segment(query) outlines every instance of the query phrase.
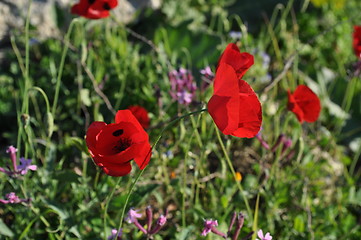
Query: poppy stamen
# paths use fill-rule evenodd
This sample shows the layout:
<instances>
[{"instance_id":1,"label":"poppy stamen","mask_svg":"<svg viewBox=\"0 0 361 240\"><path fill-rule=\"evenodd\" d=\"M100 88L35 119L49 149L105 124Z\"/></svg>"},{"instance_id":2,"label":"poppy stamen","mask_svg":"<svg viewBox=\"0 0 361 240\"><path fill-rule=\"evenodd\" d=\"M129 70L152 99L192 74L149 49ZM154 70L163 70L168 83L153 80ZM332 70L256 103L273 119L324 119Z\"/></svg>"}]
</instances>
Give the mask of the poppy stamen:
<instances>
[{"instance_id":1,"label":"poppy stamen","mask_svg":"<svg viewBox=\"0 0 361 240\"><path fill-rule=\"evenodd\" d=\"M90 5L94 3L96 1L94 0L88 0L88 2Z\"/></svg>"},{"instance_id":2,"label":"poppy stamen","mask_svg":"<svg viewBox=\"0 0 361 240\"><path fill-rule=\"evenodd\" d=\"M122 135L124 131L122 130L124 129L119 129L115 131L111 134L116 137Z\"/></svg>"},{"instance_id":3,"label":"poppy stamen","mask_svg":"<svg viewBox=\"0 0 361 240\"><path fill-rule=\"evenodd\" d=\"M113 147L114 152L119 153L125 150L130 147L132 143L130 138L123 138L121 139L117 142L116 146Z\"/></svg>"},{"instance_id":4,"label":"poppy stamen","mask_svg":"<svg viewBox=\"0 0 361 240\"><path fill-rule=\"evenodd\" d=\"M104 9L106 10L110 10L111 8L108 3L104 3L103 6Z\"/></svg>"}]
</instances>

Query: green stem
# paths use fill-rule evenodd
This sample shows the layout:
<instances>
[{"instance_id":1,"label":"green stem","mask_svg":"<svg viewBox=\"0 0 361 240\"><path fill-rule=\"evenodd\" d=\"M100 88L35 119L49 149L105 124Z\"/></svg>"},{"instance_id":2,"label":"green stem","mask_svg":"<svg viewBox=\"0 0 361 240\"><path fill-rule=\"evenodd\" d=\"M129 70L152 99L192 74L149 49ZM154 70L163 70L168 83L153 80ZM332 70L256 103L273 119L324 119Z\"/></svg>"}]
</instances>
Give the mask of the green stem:
<instances>
[{"instance_id":1,"label":"green stem","mask_svg":"<svg viewBox=\"0 0 361 240\"><path fill-rule=\"evenodd\" d=\"M125 202L121 213L120 220L117 230L117 233L113 239L113 240L117 239L117 238L119 234L119 228L120 230L122 226L125 213L130 197L135 186L142 175L146 168L145 168L139 172L136 178L132 184L127 194Z\"/></svg>"},{"instance_id":2,"label":"green stem","mask_svg":"<svg viewBox=\"0 0 361 240\"><path fill-rule=\"evenodd\" d=\"M25 86L27 85L29 84L28 79L29 81L29 32L30 16L31 6L32 4L32 0L30 0L29 3L27 15L25 27L25 76L24 76L26 83L25 81ZM27 88L25 87L25 91L24 94L27 94ZM24 105L23 106L24 108Z\"/></svg>"},{"instance_id":3,"label":"green stem","mask_svg":"<svg viewBox=\"0 0 361 240\"><path fill-rule=\"evenodd\" d=\"M121 213L120 220L117 230L117 234L114 236L113 240L114 240L118 237L119 231L119 230L122 226L125 213L129 200L135 186L142 175L146 168L143 168L145 169L141 170L132 184L129 190ZM207 109L200 109L202 110L195 111L181 116L169 122L162 130L155 142L151 148L151 149L155 149L159 141L163 135L163 134L167 129L178 121L191 115L207 111ZM150 154L150 153L151 152L147 153Z\"/></svg>"},{"instance_id":4,"label":"green stem","mask_svg":"<svg viewBox=\"0 0 361 240\"><path fill-rule=\"evenodd\" d=\"M173 120L168 123L166 127L163 128L155 143L153 147L155 147L158 142L162 136L162 134L174 124L184 118L188 117L188 116L203 112L207 111L207 109L202 109L200 110L199 110L192 112L186 114L176 118L176 119Z\"/></svg>"},{"instance_id":5,"label":"green stem","mask_svg":"<svg viewBox=\"0 0 361 240\"><path fill-rule=\"evenodd\" d=\"M114 187L110 195L108 196L106 204L104 210L104 217L103 221L104 233L104 240L107 240L107 233L106 231L107 227L106 229L107 223L106 225L107 212L109 204L113 196L116 189L120 182L121 178L119 176L115 186Z\"/></svg>"},{"instance_id":6,"label":"green stem","mask_svg":"<svg viewBox=\"0 0 361 240\"><path fill-rule=\"evenodd\" d=\"M355 170L355 168L357 164L359 158L361 154L361 148L359 148L357 152L355 154L352 162L350 166L350 170L349 171L350 175L353 175Z\"/></svg>"},{"instance_id":7,"label":"green stem","mask_svg":"<svg viewBox=\"0 0 361 240\"><path fill-rule=\"evenodd\" d=\"M54 96L54 100L52 108L52 113L54 117L57 105L59 95L60 87L61 80L64 67L65 59L67 51L69 46L70 37L74 24L79 20L76 18L72 20L69 26L67 33L64 38L65 46L64 46L61 58L60 65L58 70L58 74L57 79L55 92Z\"/></svg>"},{"instance_id":8,"label":"green stem","mask_svg":"<svg viewBox=\"0 0 361 240\"><path fill-rule=\"evenodd\" d=\"M255 232L256 234L258 227L258 217L259 205L260 193L258 193L257 196L255 210L254 215L254 219L252 228L253 232ZM256 239L256 235L254 234L253 233L252 240L255 240Z\"/></svg>"},{"instance_id":9,"label":"green stem","mask_svg":"<svg viewBox=\"0 0 361 240\"><path fill-rule=\"evenodd\" d=\"M24 81L23 98L22 106L19 114L18 115L18 124L20 128L18 132L17 141L17 147L18 149L17 158L19 158L21 150L21 145L20 143L24 132L23 129L25 126L21 119L23 113L28 114L28 107L29 103L28 90L30 88L31 82L30 84L29 73L29 29L30 17L30 13L32 2L32 0L30 0L29 3L26 20L25 27L25 69L23 73ZM26 147L25 150L25 154L27 150L27 148ZM26 142L24 146L27 146Z\"/></svg>"},{"instance_id":10,"label":"green stem","mask_svg":"<svg viewBox=\"0 0 361 240\"><path fill-rule=\"evenodd\" d=\"M193 139L196 128L194 128L194 130L191 135L188 143L186 146L185 151L184 164L182 176L182 212L182 225L184 229L186 226L186 196L187 178L187 171L188 153L190 148L191 142ZM183 124L183 121L181 121L181 124Z\"/></svg>"},{"instance_id":11,"label":"green stem","mask_svg":"<svg viewBox=\"0 0 361 240\"><path fill-rule=\"evenodd\" d=\"M244 201L248 214L248 216L252 217L252 212L247 199L244 192L243 188L239 181L235 180L237 179L235 170L229 157L226 149L220 135L218 128L217 128L216 132L217 138L220 144L228 165L233 175L235 181Z\"/></svg>"}]
</instances>

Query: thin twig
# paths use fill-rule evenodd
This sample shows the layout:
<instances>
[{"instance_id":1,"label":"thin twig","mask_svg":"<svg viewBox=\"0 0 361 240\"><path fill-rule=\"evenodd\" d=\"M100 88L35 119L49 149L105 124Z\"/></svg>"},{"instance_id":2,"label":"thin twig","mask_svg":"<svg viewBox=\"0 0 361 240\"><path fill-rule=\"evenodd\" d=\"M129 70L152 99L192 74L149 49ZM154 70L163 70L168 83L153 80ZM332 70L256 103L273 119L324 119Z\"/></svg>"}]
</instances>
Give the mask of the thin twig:
<instances>
[{"instance_id":1,"label":"thin twig","mask_svg":"<svg viewBox=\"0 0 361 240\"><path fill-rule=\"evenodd\" d=\"M270 90L284 77L287 72L291 67L294 61L296 54L295 52L288 60L285 65L285 66L280 74L267 86L266 86L262 92L265 93L266 93Z\"/></svg>"},{"instance_id":2,"label":"thin twig","mask_svg":"<svg viewBox=\"0 0 361 240\"><path fill-rule=\"evenodd\" d=\"M112 106L108 98L107 97L98 86L98 84L97 84L94 76L90 70L89 69L83 61L82 63L81 63L84 69L91 81L92 81L93 87L96 93L102 98L106 105L110 112L111 111L115 116L116 112Z\"/></svg>"}]
</instances>

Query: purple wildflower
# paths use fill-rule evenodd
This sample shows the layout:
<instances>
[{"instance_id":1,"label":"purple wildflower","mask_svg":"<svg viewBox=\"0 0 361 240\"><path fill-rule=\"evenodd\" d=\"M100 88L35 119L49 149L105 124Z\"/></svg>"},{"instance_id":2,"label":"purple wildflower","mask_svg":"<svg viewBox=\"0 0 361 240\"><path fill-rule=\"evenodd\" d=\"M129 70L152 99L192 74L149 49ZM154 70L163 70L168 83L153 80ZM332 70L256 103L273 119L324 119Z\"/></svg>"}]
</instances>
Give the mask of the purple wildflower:
<instances>
[{"instance_id":1,"label":"purple wildflower","mask_svg":"<svg viewBox=\"0 0 361 240\"><path fill-rule=\"evenodd\" d=\"M10 145L6 151L10 156L11 162L12 160L13 169L14 170L12 170L8 168L8 170L5 169L0 167L0 172L2 172L8 175L9 176L15 176L18 174L25 175L28 171L29 170L35 171L37 170L37 166L31 164L32 160L30 159L20 158L20 165L17 165L17 161L16 152L18 151L15 147L11 146Z\"/></svg>"},{"instance_id":2,"label":"purple wildflower","mask_svg":"<svg viewBox=\"0 0 361 240\"><path fill-rule=\"evenodd\" d=\"M13 169L15 173L17 170L17 162L16 153L18 150L18 149L14 147L11 144L11 147L10 145L6 151L6 154L7 152L10 156L13 166Z\"/></svg>"},{"instance_id":3,"label":"purple wildflower","mask_svg":"<svg viewBox=\"0 0 361 240\"><path fill-rule=\"evenodd\" d=\"M6 194L6 198L8 199L9 203L17 203L21 202L19 197L17 196L16 195L14 192L9 192L11 193Z\"/></svg>"},{"instance_id":4,"label":"purple wildflower","mask_svg":"<svg viewBox=\"0 0 361 240\"><path fill-rule=\"evenodd\" d=\"M21 199L17 196L16 195L14 192L9 192L11 193L6 194L6 200L4 199L0 199L0 203L7 204L11 203L11 204L24 202L28 202L31 200L29 199Z\"/></svg>"},{"instance_id":5,"label":"purple wildflower","mask_svg":"<svg viewBox=\"0 0 361 240\"><path fill-rule=\"evenodd\" d=\"M166 223L167 222L167 218L166 217L168 213L167 209L164 215L160 215L154 227L152 227L153 223L153 212L150 206L149 205L146 209L146 220L147 229L138 222L138 217L139 219L142 215L132 208L128 213L128 218L127 216L126 221L128 221L128 223L132 223L141 231L149 237L154 236L152 235L157 234ZM152 239L154 238L149 238Z\"/></svg>"},{"instance_id":6,"label":"purple wildflower","mask_svg":"<svg viewBox=\"0 0 361 240\"><path fill-rule=\"evenodd\" d=\"M211 229L215 227L219 225L218 224L217 220L213 220L212 219L208 220L204 220L204 228L201 234L203 236L205 236L213 230Z\"/></svg>"},{"instance_id":7,"label":"purple wildflower","mask_svg":"<svg viewBox=\"0 0 361 240\"><path fill-rule=\"evenodd\" d=\"M146 234L147 234L147 232L144 228L138 221L137 219L141 217L143 215L139 213L138 214L138 210L136 210L133 208L131 208L128 213L128 215L126 219L125 219L128 223L132 223L141 231Z\"/></svg>"},{"instance_id":8,"label":"purple wildflower","mask_svg":"<svg viewBox=\"0 0 361 240\"><path fill-rule=\"evenodd\" d=\"M32 160L30 159L20 158L20 165L17 166L18 171L21 175L25 175L28 171L29 170L35 171L37 170L37 166L35 165L31 165Z\"/></svg>"},{"instance_id":9,"label":"purple wildflower","mask_svg":"<svg viewBox=\"0 0 361 240\"><path fill-rule=\"evenodd\" d=\"M270 148L266 141L262 138L262 133L261 135L262 128L256 135L256 137L260 142L263 147L268 150L270 149Z\"/></svg>"},{"instance_id":10,"label":"purple wildflower","mask_svg":"<svg viewBox=\"0 0 361 240\"><path fill-rule=\"evenodd\" d=\"M274 153L280 144L285 142L286 138L287 137L283 134L280 134L276 142L272 148L271 149L272 153L273 151Z\"/></svg>"},{"instance_id":11,"label":"purple wildflower","mask_svg":"<svg viewBox=\"0 0 361 240\"><path fill-rule=\"evenodd\" d=\"M162 227L166 224L167 220L166 216L167 214L167 210L165 214L166 215L160 215L160 216L157 221L156 226L152 229L148 229L148 233L149 235L153 235L159 232Z\"/></svg>"},{"instance_id":12,"label":"purple wildflower","mask_svg":"<svg viewBox=\"0 0 361 240\"><path fill-rule=\"evenodd\" d=\"M260 229L257 234L260 239L261 240L272 240L272 237L268 231L264 237L262 229Z\"/></svg>"},{"instance_id":13,"label":"purple wildflower","mask_svg":"<svg viewBox=\"0 0 361 240\"><path fill-rule=\"evenodd\" d=\"M190 70L185 69L180 67L179 71L174 70L168 73L170 74L168 74L170 81L171 87L171 91L170 93L171 97L179 103L183 105L187 105L191 103L195 94L195 92L197 88Z\"/></svg>"},{"instance_id":14,"label":"purple wildflower","mask_svg":"<svg viewBox=\"0 0 361 240\"><path fill-rule=\"evenodd\" d=\"M122 233L122 229L119 229L119 234L118 232L117 229L112 229L111 231L111 235L107 237L109 238L106 239L111 240L115 239L117 240L121 240ZM118 235L117 237L117 232L118 234Z\"/></svg>"},{"instance_id":15,"label":"purple wildflower","mask_svg":"<svg viewBox=\"0 0 361 240\"><path fill-rule=\"evenodd\" d=\"M129 223L134 223L139 218L143 215L137 212L140 210L136 210L133 208L131 208L128 213L128 215L126 219L125 220Z\"/></svg>"},{"instance_id":16,"label":"purple wildflower","mask_svg":"<svg viewBox=\"0 0 361 240\"><path fill-rule=\"evenodd\" d=\"M262 60L262 64L263 68L267 68L266 69L268 68L270 64L270 60L271 60L269 55L265 52L261 52L261 56L263 61Z\"/></svg>"},{"instance_id":17,"label":"purple wildflower","mask_svg":"<svg viewBox=\"0 0 361 240\"><path fill-rule=\"evenodd\" d=\"M241 33L243 32L237 31L230 31L229 33L229 37L236 40L239 39L241 39L243 34Z\"/></svg>"},{"instance_id":18,"label":"purple wildflower","mask_svg":"<svg viewBox=\"0 0 361 240\"><path fill-rule=\"evenodd\" d=\"M162 215L161 214L158 220L157 219L157 224L161 226L163 226L167 221L167 220L166 216Z\"/></svg>"},{"instance_id":19,"label":"purple wildflower","mask_svg":"<svg viewBox=\"0 0 361 240\"><path fill-rule=\"evenodd\" d=\"M286 138L283 143L282 152L283 154L284 151L292 146L292 140L290 138Z\"/></svg>"},{"instance_id":20,"label":"purple wildflower","mask_svg":"<svg viewBox=\"0 0 361 240\"><path fill-rule=\"evenodd\" d=\"M176 97L177 95L178 102L183 105L186 105L192 102L192 99L193 95L185 90L184 90L180 92L177 92Z\"/></svg>"},{"instance_id":21,"label":"purple wildflower","mask_svg":"<svg viewBox=\"0 0 361 240\"><path fill-rule=\"evenodd\" d=\"M227 237L228 236L224 233L220 231L215 227L219 225L218 224L217 220L214 220L214 222L211 218L211 220L204 220L204 228L201 234L202 236L206 236L209 232L211 232L226 239Z\"/></svg>"}]
</instances>

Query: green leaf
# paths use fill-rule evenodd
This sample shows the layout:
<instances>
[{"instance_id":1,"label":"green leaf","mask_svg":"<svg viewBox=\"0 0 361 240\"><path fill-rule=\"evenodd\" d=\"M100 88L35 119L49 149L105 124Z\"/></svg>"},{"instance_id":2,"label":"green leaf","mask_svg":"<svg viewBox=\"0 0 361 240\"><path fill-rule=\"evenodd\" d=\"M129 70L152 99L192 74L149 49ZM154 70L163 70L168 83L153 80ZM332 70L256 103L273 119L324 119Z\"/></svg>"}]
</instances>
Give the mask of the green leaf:
<instances>
[{"instance_id":1,"label":"green leaf","mask_svg":"<svg viewBox=\"0 0 361 240\"><path fill-rule=\"evenodd\" d=\"M56 213L57 213L60 218L60 219L65 220L69 217L69 213L64 209L63 209L59 206L58 205L58 204L48 201L44 200L44 201L47 205L47 207L48 207L54 211Z\"/></svg>"},{"instance_id":2,"label":"green leaf","mask_svg":"<svg viewBox=\"0 0 361 240\"><path fill-rule=\"evenodd\" d=\"M0 234L3 235L10 237L13 237L14 235L14 234L7 226L3 221L4 220L0 219Z\"/></svg>"},{"instance_id":3,"label":"green leaf","mask_svg":"<svg viewBox=\"0 0 361 240\"><path fill-rule=\"evenodd\" d=\"M298 215L294 220L294 229L299 232L304 232L305 228L304 219L302 215Z\"/></svg>"},{"instance_id":4,"label":"green leaf","mask_svg":"<svg viewBox=\"0 0 361 240\"><path fill-rule=\"evenodd\" d=\"M38 216L34 218L26 227L22 233L19 238L19 240L23 239L27 234L31 228L34 223L39 217Z\"/></svg>"},{"instance_id":5,"label":"green leaf","mask_svg":"<svg viewBox=\"0 0 361 240\"><path fill-rule=\"evenodd\" d=\"M47 118L48 135L50 137L51 137L54 130L54 120L53 116L51 112L47 112L46 116Z\"/></svg>"},{"instance_id":6,"label":"green leaf","mask_svg":"<svg viewBox=\"0 0 361 240\"><path fill-rule=\"evenodd\" d=\"M90 105L91 107L91 102L89 94L89 89L81 89L80 92L80 96L81 100L84 105L89 107Z\"/></svg>"},{"instance_id":7,"label":"green leaf","mask_svg":"<svg viewBox=\"0 0 361 240\"><path fill-rule=\"evenodd\" d=\"M227 208L228 206L228 201L229 203L228 197L227 197L223 195L221 198L221 203L223 208Z\"/></svg>"},{"instance_id":8,"label":"green leaf","mask_svg":"<svg viewBox=\"0 0 361 240\"><path fill-rule=\"evenodd\" d=\"M77 147L80 151L82 151L86 153L88 153L87 147L84 140L82 138L76 137L72 137L66 136L65 139L65 144L68 146L73 146Z\"/></svg>"},{"instance_id":9,"label":"green leaf","mask_svg":"<svg viewBox=\"0 0 361 240\"><path fill-rule=\"evenodd\" d=\"M176 238L174 239L182 240L189 239L189 237L193 234L191 234L195 227L191 225L185 228L181 228L183 229L178 233L176 234Z\"/></svg>"}]
</instances>

